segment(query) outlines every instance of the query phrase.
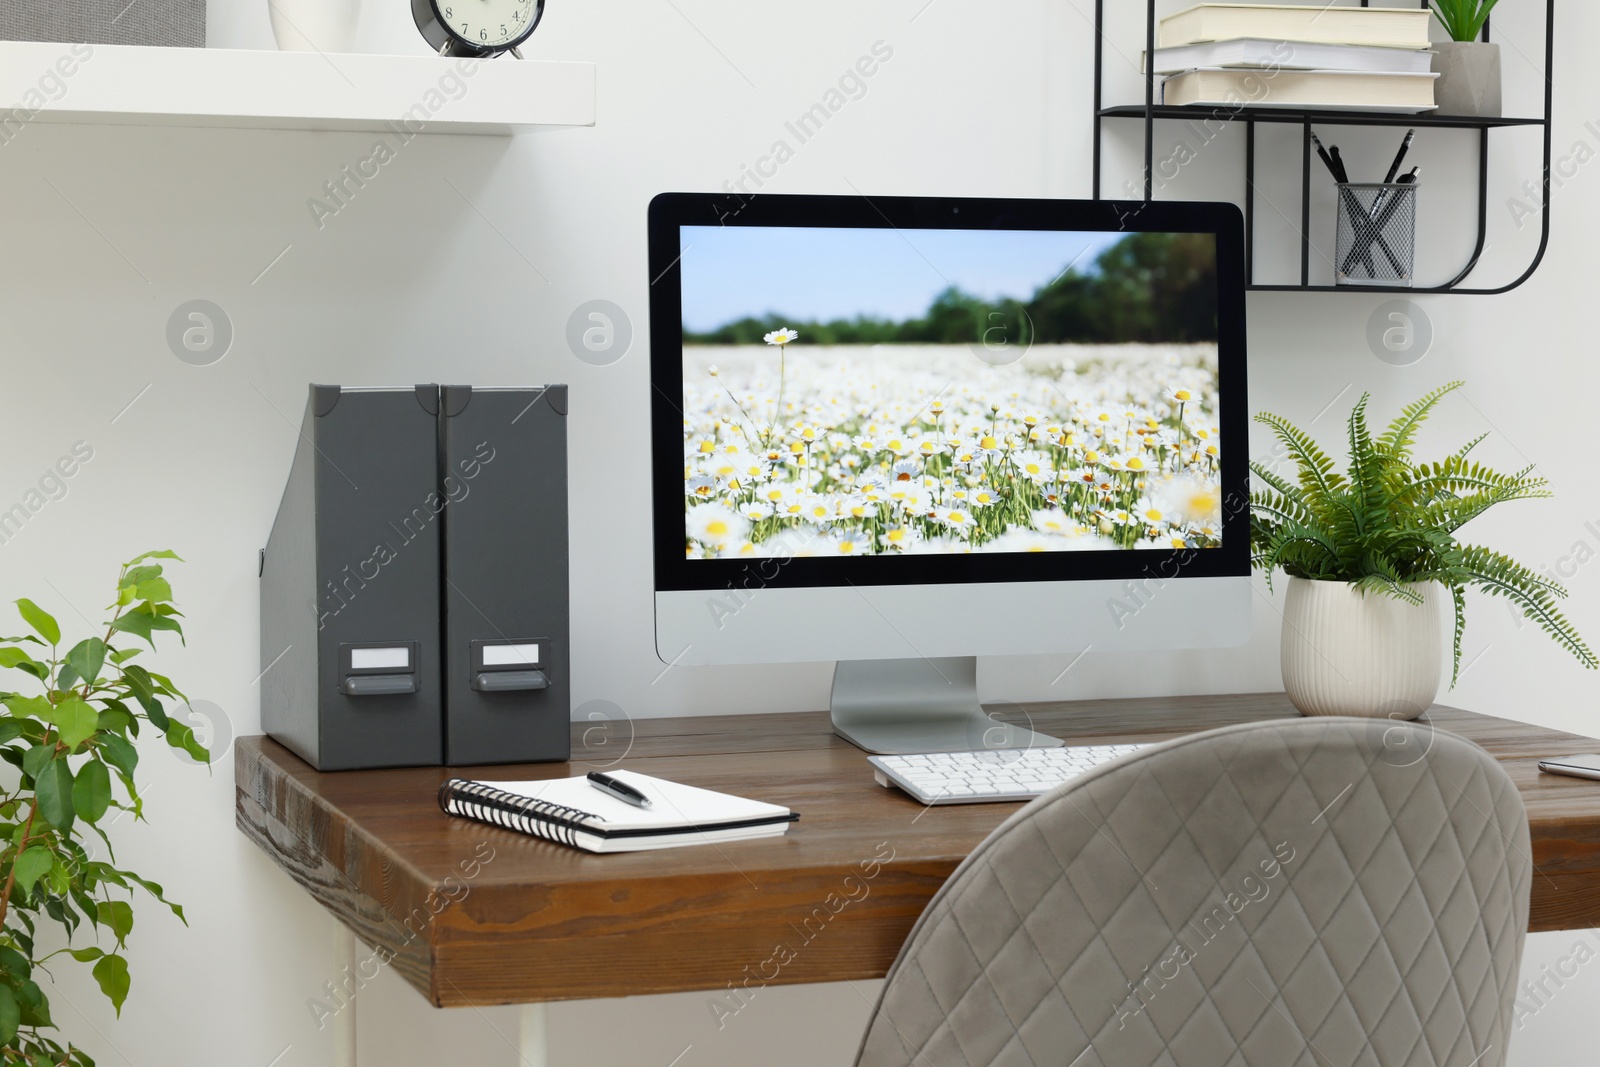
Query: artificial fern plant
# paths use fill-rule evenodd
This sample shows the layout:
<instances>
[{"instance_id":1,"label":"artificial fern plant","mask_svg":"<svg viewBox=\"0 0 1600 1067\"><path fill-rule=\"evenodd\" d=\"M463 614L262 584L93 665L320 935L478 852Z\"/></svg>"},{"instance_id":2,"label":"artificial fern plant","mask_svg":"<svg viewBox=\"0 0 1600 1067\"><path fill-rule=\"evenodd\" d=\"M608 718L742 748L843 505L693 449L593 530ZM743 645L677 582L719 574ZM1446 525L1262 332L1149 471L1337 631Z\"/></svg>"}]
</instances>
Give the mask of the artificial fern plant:
<instances>
[{"instance_id":1,"label":"artificial fern plant","mask_svg":"<svg viewBox=\"0 0 1600 1067\"><path fill-rule=\"evenodd\" d=\"M137 887L183 919L181 907L166 900L161 886L115 864L105 816L113 808L142 820L142 800L135 780L141 720L164 735L165 743L207 763L210 755L189 726L167 715L162 701L185 699L169 678L130 661L141 652L131 644L139 638L153 646L155 630L183 636L170 586L157 559L178 559L170 550L143 554L122 566L104 631L63 648L58 621L27 598L15 604L33 634L0 638L0 668L27 692L0 691L0 757L14 768L0 785L0 1066L8 1067L93 1067L94 1059L70 1042L65 1045L44 1033L55 1027L49 1002L34 976L62 954L92 965L92 975L119 1013L131 985L124 951L135 920L130 898ZM86 919L103 944L85 943L80 928Z\"/></svg>"},{"instance_id":2,"label":"artificial fern plant","mask_svg":"<svg viewBox=\"0 0 1600 1067\"><path fill-rule=\"evenodd\" d=\"M1302 579L1347 582L1365 594L1388 595L1420 606L1424 584L1437 582L1449 591L1454 605L1454 651L1452 685L1459 676L1466 590L1471 587L1509 600L1590 669L1600 662L1555 606L1567 589L1501 554L1456 540L1457 530L1492 507L1505 502L1551 496L1545 479L1533 476L1531 466L1506 476L1468 459L1485 433L1436 463L1413 463L1411 452L1417 430L1441 398L1464 383L1456 381L1436 389L1404 408L1381 435L1373 439L1366 420L1367 394L1363 394L1348 418L1349 468L1344 475L1334 470L1335 463L1308 435L1277 415L1257 414L1256 421L1271 428L1298 469L1298 486L1253 460L1250 470L1266 486L1251 493L1251 562L1265 572L1269 585L1275 568Z\"/></svg>"}]
</instances>

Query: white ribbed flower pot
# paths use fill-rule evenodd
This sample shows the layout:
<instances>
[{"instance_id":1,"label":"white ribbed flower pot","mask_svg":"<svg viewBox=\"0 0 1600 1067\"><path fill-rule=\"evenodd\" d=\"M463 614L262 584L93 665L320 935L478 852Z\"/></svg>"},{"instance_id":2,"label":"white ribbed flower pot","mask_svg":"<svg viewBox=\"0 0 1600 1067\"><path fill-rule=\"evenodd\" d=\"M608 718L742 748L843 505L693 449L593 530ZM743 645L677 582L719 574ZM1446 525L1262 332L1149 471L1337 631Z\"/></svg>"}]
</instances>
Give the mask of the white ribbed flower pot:
<instances>
[{"instance_id":1,"label":"white ribbed flower pot","mask_svg":"<svg viewBox=\"0 0 1600 1067\"><path fill-rule=\"evenodd\" d=\"M1360 594L1348 583L1290 578L1285 599L1281 662L1285 688L1294 706L1306 715L1362 716L1413 719L1428 708L1438 694L1444 666L1445 642L1442 628L1446 593L1434 583L1424 587L1425 602L1421 607L1378 593Z\"/></svg>"}]
</instances>

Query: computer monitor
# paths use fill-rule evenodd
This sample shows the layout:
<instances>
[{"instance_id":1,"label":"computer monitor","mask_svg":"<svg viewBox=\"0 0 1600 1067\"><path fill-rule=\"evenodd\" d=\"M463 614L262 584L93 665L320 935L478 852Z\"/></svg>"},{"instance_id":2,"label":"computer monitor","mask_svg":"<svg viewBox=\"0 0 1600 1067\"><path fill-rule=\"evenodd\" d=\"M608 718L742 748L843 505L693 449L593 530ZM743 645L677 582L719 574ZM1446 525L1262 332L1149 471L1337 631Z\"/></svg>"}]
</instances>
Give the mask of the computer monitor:
<instances>
[{"instance_id":1,"label":"computer monitor","mask_svg":"<svg viewBox=\"0 0 1600 1067\"><path fill-rule=\"evenodd\" d=\"M676 665L837 661L831 704L836 731L869 752L929 752L1060 744L1055 740L987 717L977 700L975 656L1230 646L1248 637L1250 582L1242 215L1230 204L669 193L649 208L655 617L658 655Z\"/></svg>"}]
</instances>

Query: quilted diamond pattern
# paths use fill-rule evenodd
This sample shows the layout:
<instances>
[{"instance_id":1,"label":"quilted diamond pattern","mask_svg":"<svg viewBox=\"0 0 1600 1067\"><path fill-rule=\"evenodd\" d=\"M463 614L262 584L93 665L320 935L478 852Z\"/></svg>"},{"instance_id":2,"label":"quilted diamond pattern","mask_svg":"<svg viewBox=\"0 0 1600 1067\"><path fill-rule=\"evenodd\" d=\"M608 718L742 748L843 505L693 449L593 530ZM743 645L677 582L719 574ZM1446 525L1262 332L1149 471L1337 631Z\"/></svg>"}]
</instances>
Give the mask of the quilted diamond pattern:
<instances>
[{"instance_id":1,"label":"quilted diamond pattern","mask_svg":"<svg viewBox=\"0 0 1600 1067\"><path fill-rule=\"evenodd\" d=\"M1169 742L1104 766L1034 801L1005 822L961 865L921 917L890 973L858 1057L861 1067L1504 1067L1532 877L1527 820L1517 789L1491 757L1462 738L1416 726L1403 749L1365 719L1304 719L1230 727Z\"/></svg>"}]
</instances>

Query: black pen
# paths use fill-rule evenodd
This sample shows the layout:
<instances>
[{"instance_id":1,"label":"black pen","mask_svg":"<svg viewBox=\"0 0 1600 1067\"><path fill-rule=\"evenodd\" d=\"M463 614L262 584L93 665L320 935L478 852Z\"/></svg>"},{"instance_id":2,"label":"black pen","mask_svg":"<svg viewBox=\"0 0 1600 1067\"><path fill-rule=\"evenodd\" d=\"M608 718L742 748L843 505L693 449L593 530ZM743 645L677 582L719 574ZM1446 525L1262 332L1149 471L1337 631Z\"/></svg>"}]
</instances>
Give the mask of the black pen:
<instances>
[{"instance_id":1,"label":"black pen","mask_svg":"<svg viewBox=\"0 0 1600 1067\"><path fill-rule=\"evenodd\" d=\"M1399 196L1390 198L1374 221L1375 232L1381 237L1384 228L1398 210L1402 202ZM1396 183L1404 186L1413 184L1417 181L1420 171L1420 166L1414 166L1408 174L1401 176Z\"/></svg>"},{"instance_id":2,"label":"black pen","mask_svg":"<svg viewBox=\"0 0 1600 1067\"><path fill-rule=\"evenodd\" d=\"M1400 147L1390 166L1384 179L1384 184L1389 184L1395 182L1395 178L1412 143L1416 132L1416 129L1410 129L1406 134Z\"/></svg>"},{"instance_id":3,"label":"black pen","mask_svg":"<svg viewBox=\"0 0 1600 1067\"><path fill-rule=\"evenodd\" d=\"M1344 184L1348 184L1350 180L1348 174L1341 157L1339 148L1335 145L1330 147L1329 151L1333 164L1336 169L1335 174L1338 181Z\"/></svg>"},{"instance_id":4,"label":"black pen","mask_svg":"<svg viewBox=\"0 0 1600 1067\"><path fill-rule=\"evenodd\" d=\"M1313 132L1310 136L1317 153L1329 171L1330 175L1334 177L1335 181L1339 181L1339 176L1332 159L1318 136Z\"/></svg>"},{"instance_id":5,"label":"black pen","mask_svg":"<svg viewBox=\"0 0 1600 1067\"><path fill-rule=\"evenodd\" d=\"M586 777L594 787L615 798L637 807L648 808L652 805L650 799L637 789L609 775L599 772L589 772Z\"/></svg>"}]
</instances>

